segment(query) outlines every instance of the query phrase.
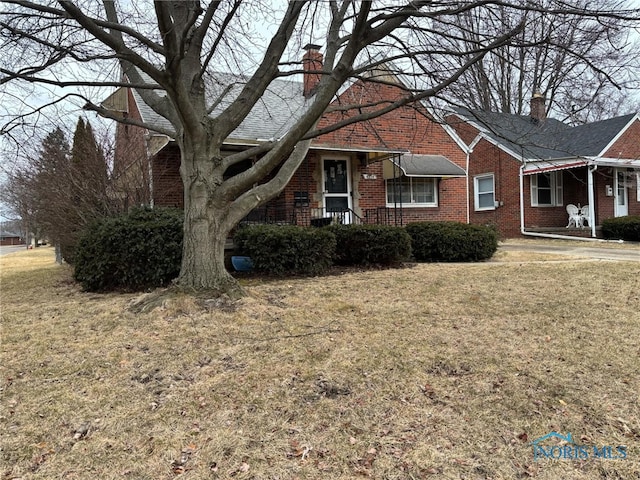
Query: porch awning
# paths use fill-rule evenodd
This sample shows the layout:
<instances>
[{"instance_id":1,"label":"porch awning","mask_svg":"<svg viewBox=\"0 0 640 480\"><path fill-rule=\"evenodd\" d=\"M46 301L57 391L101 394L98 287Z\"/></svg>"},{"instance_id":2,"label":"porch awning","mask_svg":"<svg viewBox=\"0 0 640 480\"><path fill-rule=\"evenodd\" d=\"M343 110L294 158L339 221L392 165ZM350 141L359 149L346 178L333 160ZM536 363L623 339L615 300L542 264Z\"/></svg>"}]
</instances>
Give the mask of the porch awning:
<instances>
[{"instance_id":1,"label":"porch awning","mask_svg":"<svg viewBox=\"0 0 640 480\"><path fill-rule=\"evenodd\" d=\"M605 167L609 167L626 168L640 169L640 159L619 159L603 158L598 159L593 159L593 163L599 166Z\"/></svg>"},{"instance_id":2,"label":"porch awning","mask_svg":"<svg viewBox=\"0 0 640 480\"><path fill-rule=\"evenodd\" d=\"M411 177L432 177L439 178L466 177L466 173L464 169L455 164L445 157L440 155L429 155L405 154L397 157L385 160L383 167L383 175L384 179L389 179L404 175Z\"/></svg>"},{"instance_id":3,"label":"porch awning","mask_svg":"<svg viewBox=\"0 0 640 480\"><path fill-rule=\"evenodd\" d=\"M640 170L640 159L626 159L604 158L594 158L582 159L573 158L571 159L565 159L527 162L524 168L523 174L527 175L581 167L588 165L596 165L602 167L632 168Z\"/></svg>"},{"instance_id":4,"label":"porch awning","mask_svg":"<svg viewBox=\"0 0 640 480\"><path fill-rule=\"evenodd\" d=\"M572 158L572 159L541 161L526 162L523 172L525 175L529 175L554 171L566 169L582 167L588 164L587 160Z\"/></svg>"}]
</instances>

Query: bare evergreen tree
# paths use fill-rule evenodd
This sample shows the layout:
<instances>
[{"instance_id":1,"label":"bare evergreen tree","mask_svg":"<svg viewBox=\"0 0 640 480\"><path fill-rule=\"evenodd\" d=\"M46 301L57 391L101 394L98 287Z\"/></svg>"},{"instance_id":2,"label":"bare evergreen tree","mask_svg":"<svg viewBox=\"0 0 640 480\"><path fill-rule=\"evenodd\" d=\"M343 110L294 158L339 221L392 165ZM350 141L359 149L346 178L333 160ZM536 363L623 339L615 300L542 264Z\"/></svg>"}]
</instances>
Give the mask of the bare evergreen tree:
<instances>
[{"instance_id":1,"label":"bare evergreen tree","mask_svg":"<svg viewBox=\"0 0 640 480\"><path fill-rule=\"evenodd\" d=\"M70 149L64 133L61 128L57 128L45 137L38 155L29 159L26 163L10 171L6 186L7 196L6 200L21 217L31 232L39 238L45 237L56 246L57 259L72 262L75 246L84 227L96 219L114 212L117 207L109 196L108 187L109 182L106 161L95 139L90 123L80 117L74 135L73 147Z\"/></svg>"},{"instance_id":2,"label":"bare evergreen tree","mask_svg":"<svg viewBox=\"0 0 640 480\"><path fill-rule=\"evenodd\" d=\"M112 114L86 95L87 108L118 121L149 128L174 138L181 150L181 175L184 187L184 247L179 286L242 295L241 289L224 268L224 243L230 231L248 212L278 194L286 185L306 155L312 138L343 126L376 117L401 106L438 96L490 52L516 41L522 47L549 43L546 37L524 45L522 39L532 17L543 15L566 19L589 18L602 22L637 23L639 11L624 11L599 4L593 8L560 0L522 2L500 1L339 1L243 2L239 0L202 2L196 0L117 3L103 0L101 9L96 2L6 0L0 23L5 61L0 82L39 83L60 87L135 86L144 102L171 125L163 129ZM304 72L298 56L301 47L309 42L324 45L324 62L320 74L319 84L298 122L281 137L227 156L222 156L223 141L238 127L274 80ZM345 114L336 123L317 128L318 121L344 84L383 64L405 80L406 92L403 97L374 105L340 105ZM223 98L209 99L205 93L210 70L242 71L248 74L240 94L214 116L210 115ZM457 19L493 4L507 9L500 28L483 33L483 25L469 25L470 43L453 42L462 39L453 27ZM250 158L259 158L249 169L227 178L224 172ZM113 72L114 60L122 67L126 80L105 78L104 72ZM463 61L432 62L449 56ZM15 119L4 126L5 132L16 126Z\"/></svg>"}]
</instances>

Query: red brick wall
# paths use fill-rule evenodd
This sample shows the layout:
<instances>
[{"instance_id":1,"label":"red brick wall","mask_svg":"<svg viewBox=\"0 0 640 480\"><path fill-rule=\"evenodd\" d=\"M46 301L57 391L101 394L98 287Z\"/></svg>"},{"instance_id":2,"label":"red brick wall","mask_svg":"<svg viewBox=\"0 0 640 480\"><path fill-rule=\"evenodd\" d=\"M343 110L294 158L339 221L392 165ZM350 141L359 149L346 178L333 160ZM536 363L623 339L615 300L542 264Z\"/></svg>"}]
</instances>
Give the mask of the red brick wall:
<instances>
[{"instance_id":1,"label":"red brick wall","mask_svg":"<svg viewBox=\"0 0 640 480\"><path fill-rule=\"evenodd\" d=\"M466 170L466 154L445 130L443 126L432 120L428 113L420 106L407 106L395 110L380 117L363 122L350 125L321 136L314 141L312 145L323 145L357 147L367 150L406 150L416 154L433 154L442 155ZM443 180L438 182L438 206L431 208L419 208L407 207L403 209L405 218L409 217L413 220L452 220L466 222L466 181L463 177ZM353 153L351 162L354 184L354 203L357 213L361 214L367 209L386 206L386 196L385 183L382 173L382 161L362 166ZM403 96L403 91L396 86L384 84L365 84L357 81L335 101L331 106L376 103L376 108L380 108L379 101L393 101ZM335 112L324 115L319 124L320 129L357 113L361 110L366 112L367 106L359 109L343 112ZM364 179L363 174L375 175L376 179ZM321 172L316 172L316 178L321 177ZM339 151L331 153L339 156Z\"/></svg>"},{"instance_id":2,"label":"red brick wall","mask_svg":"<svg viewBox=\"0 0 640 480\"><path fill-rule=\"evenodd\" d=\"M138 204L149 204L151 199L149 184L149 169L145 136L147 131L143 128L135 126L117 123L116 128L116 138L114 156L114 175L117 179L116 187L117 193L125 208ZM142 120L130 89L128 95L128 111L125 116L137 120Z\"/></svg>"},{"instance_id":3,"label":"red brick wall","mask_svg":"<svg viewBox=\"0 0 640 480\"><path fill-rule=\"evenodd\" d=\"M466 122L456 115L450 115L446 117L446 121L457 133L466 145L470 145L476 138L480 132L477 128Z\"/></svg>"},{"instance_id":4,"label":"red brick wall","mask_svg":"<svg viewBox=\"0 0 640 480\"><path fill-rule=\"evenodd\" d=\"M496 226L502 237L506 238L520 235L520 215L519 176L520 162L489 142L483 139L475 147L470 156L469 175L469 182L470 194L469 199L470 223ZM495 200L502 203L493 210L475 211L475 185L474 178L479 175L492 173L494 176Z\"/></svg>"},{"instance_id":5,"label":"red brick wall","mask_svg":"<svg viewBox=\"0 0 640 480\"><path fill-rule=\"evenodd\" d=\"M552 227L562 227L567 225L568 220L568 216L566 212L566 203L575 203L568 199L567 193L563 191L563 206L531 206L531 174L524 177L524 198L525 226L529 228ZM562 171L563 189L567 177L565 171Z\"/></svg>"},{"instance_id":6,"label":"red brick wall","mask_svg":"<svg viewBox=\"0 0 640 480\"><path fill-rule=\"evenodd\" d=\"M604 156L608 158L640 159L640 120L635 120L624 133L609 149Z\"/></svg>"},{"instance_id":7,"label":"red brick wall","mask_svg":"<svg viewBox=\"0 0 640 480\"><path fill-rule=\"evenodd\" d=\"M0 245L3 246L9 246L20 245L25 244L25 240L20 237L1 237L0 240Z\"/></svg>"},{"instance_id":8,"label":"red brick wall","mask_svg":"<svg viewBox=\"0 0 640 480\"><path fill-rule=\"evenodd\" d=\"M161 150L157 155L152 158L152 166L153 197L154 205L158 206L183 208L184 204L183 191L183 187L179 171L181 158L179 149L176 144L172 143Z\"/></svg>"},{"instance_id":9,"label":"red brick wall","mask_svg":"<svg viewBox=\"0 0 640 480\"><path fill-rule=\"evenodd\" d=\"M616 171L612 168L598 168L594 174L594 178L596 197L596 205L597 223L600 223L604 219L613 217L615 214L615 196L606 197L606 185L610 186L615 194L615 180L614 175ZM637 185L636 181L632 181L631 187L627 188L628 198L628 205L629 215L640 215L640 202L637 201Z\"/></svg>"},{"instance_id":10,"label":"red brick wall","mask_svg":"<svg viewBox=\"0 0 640 480\"><path fill-rule=\"evenodd\" d=\"M638 201L637 190L637 179L635 183L635 188L629 188L629 215L636 215L640 216L640 201Z\"/></svg>"}]
</instances>

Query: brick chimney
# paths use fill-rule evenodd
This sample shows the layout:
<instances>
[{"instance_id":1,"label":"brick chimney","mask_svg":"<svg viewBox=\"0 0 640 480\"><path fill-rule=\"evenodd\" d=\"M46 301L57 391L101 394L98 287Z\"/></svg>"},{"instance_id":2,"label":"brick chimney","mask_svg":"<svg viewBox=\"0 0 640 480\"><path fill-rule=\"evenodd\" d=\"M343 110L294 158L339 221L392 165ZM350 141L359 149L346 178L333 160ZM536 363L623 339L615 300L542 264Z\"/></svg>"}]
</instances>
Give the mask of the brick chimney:
<instances>
[{"instance_id":1,"label":"brick chimney","mask_svg":"<svg viewBox=\"0 0 640 480\"><path fill-rule=\"evenodd\" d=\"M546 101L544 95L537 90L533 95L530 101L530 115L532 119L539 122L543 121L546 117Z\"/></svg>"},{"instance_id":2,"label":"brick chimney","mask_svg":"<svg viewBox=\"0 0 640 480\"><path fill-rule=\"evenodd\" d=\"M303 57L302 61L304 73L303 82L303 94L306 99L314 95L321 78L320 73L313 73L316 72L321 72L323 67L323 55L319 52L320 46L313 44L308 44L303 48L306 52Z\"/></svg>"}]
</instances>

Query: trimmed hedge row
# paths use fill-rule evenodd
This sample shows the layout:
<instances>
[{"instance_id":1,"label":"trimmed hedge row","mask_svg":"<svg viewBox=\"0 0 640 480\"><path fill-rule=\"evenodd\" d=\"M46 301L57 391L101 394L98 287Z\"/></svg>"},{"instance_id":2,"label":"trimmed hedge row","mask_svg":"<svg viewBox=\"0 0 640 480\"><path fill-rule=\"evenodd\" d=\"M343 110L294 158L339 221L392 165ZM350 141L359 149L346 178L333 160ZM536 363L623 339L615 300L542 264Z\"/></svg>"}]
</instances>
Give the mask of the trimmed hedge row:
<instances>
[{"instance_id":1,"label":"trimmed hedge row","mask_svg":"<svg viewBox=\"0 0 640 480\"><path fill-rule=\"evenodd\" d=\"M488 227L450 222L424 222L409 224L406 228L380 225L336 225L320 228L292 226L258 225L239 228L234 238L238 254L251 256L255 271L275 275L323 273L335 263L343 265L393 265L408 260L412 251L416 261L476 261L490 258L497 249L497 232ZM121 216L103 219L89 227L77 245L74 277L87 290L97 291L114 290L138 290L166 285L179 274L182 253L183 223L182 212L177 210L142 208Z\"/></svg>"},{"instance_id":2,"label":"trimmed hedge row","mask_svg":"<svg viewBox=\"0 0 640 480\"><path fill-rule=\"evenodd\" d=\"M627 216L605 219L602 223L602 234L605 239L616 239L630 241L640 242L640 216L635 216Z\"/></svg>"},{"instance_id":3,"label":"trimmed hedge row","mask_svg":"<svg viewBox=\"0 0 640 480\"><path fill-rule=\"evenodd\" d=\"M407 260L411 254L411 238L404 228L381 225L332 225L325 228L336 236L336 244L335 263L342 265L395 265Z\"/></svg>"},{"instance_id":4,"label":"trimmed hedge row","mask_svg":"<svg viewBox=\"0 0 640 480\"><path fill-rule=\"evenodd\" d=\"M234 242L239 253L251 257L255 271L276 275L283 275L291 273L300 274L318 274L327 270L332 264L332 260L336 247L336 236L327 230L311 227L301 227L290 225L279 226L273 225L257 225L240 228L235 235Z\"/></svg>"},{"instance_id":5,"label":"trimmed hedge row","mask_svg":"<svg viewBox=\"0 0 640 480\"><path fill-rule=\"evenodd\" d=\"M498 244L498 236L496 231L490 227L456 222L419 222L407 225L406 229L412 239L412 246L414 258L420 262L440 261L445 262L463 262L478 261L488 259L496 252Z\"/></svg>"},{"instance_id":6,"label":"trimmed hedge row","mask_svg":"<svg viewBox=\"0 0 640 480\"><path fill-rule=\"evenodd\" d=\"M379 225L333 225L321 228L265 225L250 226L239 229L234 239L239 253L251 257L256 271L278 275L290 273L317 274L326 270L334 263L342 265L393 265L408 260L412 251L416 261L428 261L463 262L484 260L489 258L497 251L498 237L496 230L490 227L452 222L422 222L409 225L405 228Z\"/></svg>"},{"instance_id":7,"label":"trimmed hedge row","mask_svg":"<svg viewBox=\"0 0 640 480\"><path fill-rule=\"evenodd\" d=\"M166 285L179 274L182 254L183 224L183 214L180 210L142 208L133 210L129 214L103 219L91 225L81 237L75 251L74 278L81 283L84 289L93 291L116 290L137 290Z\"/></svg>"}]
</instances>

